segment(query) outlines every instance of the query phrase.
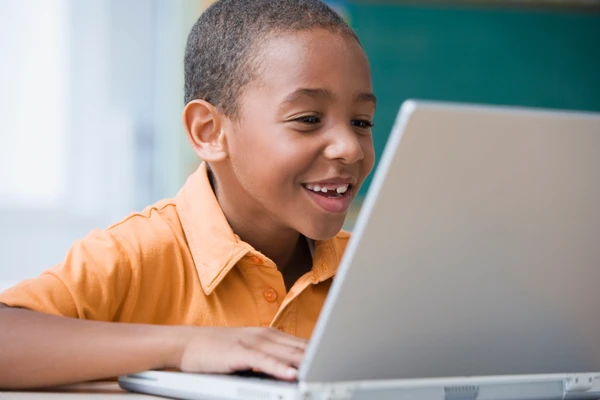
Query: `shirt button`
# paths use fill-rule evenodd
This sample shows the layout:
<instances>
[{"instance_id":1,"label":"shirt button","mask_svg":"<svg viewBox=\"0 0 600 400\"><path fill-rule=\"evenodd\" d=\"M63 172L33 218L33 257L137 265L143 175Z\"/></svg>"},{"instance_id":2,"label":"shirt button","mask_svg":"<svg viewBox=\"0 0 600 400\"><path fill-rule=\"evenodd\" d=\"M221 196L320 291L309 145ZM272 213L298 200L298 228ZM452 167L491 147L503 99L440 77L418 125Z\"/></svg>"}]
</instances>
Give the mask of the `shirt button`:
<instances>
[{"instance_id":1,"label":"shirt button","mask_svg":"<svg viewBox=\"0 0 600 400\"><path fill-rule=\"evenodd\" d=\"M261 265L263 264L263 260L260 257L256 256L252 256L250 259L251 262L255 264Z\"/></svg>"},{"instance_id":2,"label":"shirt button","mask_svg":"<svg viewBox=\"0 0 600 400\"><path fill-rule=\"evenodd\" d=\"M265 299L269 302L274 302L277 298L277 294L275 290L271 288L265 290L263 294Z\"/></svg>"},{"instance_id":3,"label":"shirt button","mask_svg":"<svg viewBox=\"0 0 600 400\"><path fill-rule=\"evenodd\" d=\"M327 263L322 263L322 265L321 265L324 272L328 272L329 269Z\"/></svg>"},{"instance_id":4,"label":"shirt button","mask_svg":"<svg viewBox=\"0 0 600 400\"><path fill-rule=\"evenodd\" d=\"M311 278L313 284L315 284L319 283L319 278L317 274L313 272L312 276L312 280Z\"/></svg>"}]
</instances>

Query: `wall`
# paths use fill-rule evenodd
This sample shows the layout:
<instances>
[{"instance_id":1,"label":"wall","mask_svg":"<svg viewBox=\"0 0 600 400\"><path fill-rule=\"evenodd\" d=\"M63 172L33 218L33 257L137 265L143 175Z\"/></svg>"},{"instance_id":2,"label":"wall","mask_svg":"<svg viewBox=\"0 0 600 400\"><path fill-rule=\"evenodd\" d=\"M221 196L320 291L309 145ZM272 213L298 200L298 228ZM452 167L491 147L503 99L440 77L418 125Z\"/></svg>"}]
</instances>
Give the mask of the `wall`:
<instances>
[{"instance_id":1,"label":"wall","mask_svg":"<svg viewBox=\"0 0 600 400\"><path fill-rule=\"evenodd\" d=\"M439 2L401 3L349 2L351 22L357 32L371 62L375 93L379 99L375 121L374 138L377 155L381 154L401 102L409 98L600 111L600 14L597 7L577 10L565 8L542 9L515 5L511 8L472 2L461 6L443 5ZM366 183L362 189L363 195L367 188Z\"/></svg>"},{"instance_id":2,"label":"wall","mask_svg":"<svg viewBox=\"0 0 600 400\"><path fill-rule=\"evenodd\" d=\"M0 135L0 290L20 280L32 277L60 262L73 241L95 228L103 228L161 198L174 196L197 161L187 144L181 121L183 102L183 51L187 33L201 11L196 0L169 2L154 0L25 0L0 2L0 53L2 57L0 106Z\"/></svg>"}]
</instances>

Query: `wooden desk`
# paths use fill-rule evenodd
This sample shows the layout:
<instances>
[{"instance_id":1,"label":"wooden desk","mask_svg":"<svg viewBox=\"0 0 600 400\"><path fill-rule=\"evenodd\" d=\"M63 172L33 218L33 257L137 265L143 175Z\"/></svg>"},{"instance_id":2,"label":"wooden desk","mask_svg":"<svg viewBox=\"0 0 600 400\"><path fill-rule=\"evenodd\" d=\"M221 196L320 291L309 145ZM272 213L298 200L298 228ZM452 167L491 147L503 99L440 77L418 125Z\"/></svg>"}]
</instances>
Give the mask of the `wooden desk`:
<instances>
[{"instance_id":1,"label":"wooden desk","mask_svg":"<svg viewBox=\"0 0 600 400\"><path fill-rule=\"evenodd\" d=\"M139 394L129 393L120 388L115 380L111 382L98 382L86 383L69 386L53 389L48 389L36 391L0 391L0 400L58 400L62 399L71 400L94 400L107 399L112 400L125 399L130 400L143 399L148 400L152 399L156 400L159 397Z\"/></svg>"}]
</instances>

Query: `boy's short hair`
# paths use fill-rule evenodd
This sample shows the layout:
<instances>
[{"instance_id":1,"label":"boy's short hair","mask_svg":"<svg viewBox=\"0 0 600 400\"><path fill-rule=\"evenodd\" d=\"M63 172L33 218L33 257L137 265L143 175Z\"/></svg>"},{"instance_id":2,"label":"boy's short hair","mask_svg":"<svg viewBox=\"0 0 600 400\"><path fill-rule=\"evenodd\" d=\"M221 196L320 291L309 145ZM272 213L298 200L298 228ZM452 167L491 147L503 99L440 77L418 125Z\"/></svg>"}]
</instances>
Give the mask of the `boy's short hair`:
<instances>
[{"instance_id":1,"label":"boy's short hair","mask_svg":"<svg viewBox=\"0 0 600 400\"><path fill-rule=\"evenodd\" d=\"M199 18L192 28L187 41L184 60L185 84L185 104L195 99L206 100L230 117L235 117L238 110L238 100L243 87L253 80L258 65L255 58L268 35L275 33L289 31L302 31L318 28L349 35L358 41L356 34L338 14L320 0L219 0L208 8Z\"/></svg>"}]
</instances>

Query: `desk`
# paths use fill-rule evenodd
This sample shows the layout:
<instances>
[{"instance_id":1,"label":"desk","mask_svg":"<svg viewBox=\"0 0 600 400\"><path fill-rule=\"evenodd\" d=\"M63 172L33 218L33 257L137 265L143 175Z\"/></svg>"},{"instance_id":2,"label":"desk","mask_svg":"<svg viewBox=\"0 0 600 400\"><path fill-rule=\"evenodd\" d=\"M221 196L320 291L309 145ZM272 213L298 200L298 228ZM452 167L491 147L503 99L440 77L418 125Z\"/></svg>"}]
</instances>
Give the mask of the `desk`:
<instances>
[{"instance_id":1,"label":"desk","mask_svg":"<svg viewBox=\"0 0 600 400\"><path fill-rule=\"evenodd\" d=\"M53 389L49 389L37 391L0 391L0 400L58 400L62 399L71 400L88 400L113 399L118 400L122 399L133 400L141 399L148 400L152 399L156 400L159 398L152 396L139 394L129 393L120 388L115 380L111 382L96 382L86 383L69 386Z\"/></svg>"}]
</instances>

